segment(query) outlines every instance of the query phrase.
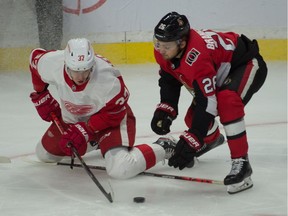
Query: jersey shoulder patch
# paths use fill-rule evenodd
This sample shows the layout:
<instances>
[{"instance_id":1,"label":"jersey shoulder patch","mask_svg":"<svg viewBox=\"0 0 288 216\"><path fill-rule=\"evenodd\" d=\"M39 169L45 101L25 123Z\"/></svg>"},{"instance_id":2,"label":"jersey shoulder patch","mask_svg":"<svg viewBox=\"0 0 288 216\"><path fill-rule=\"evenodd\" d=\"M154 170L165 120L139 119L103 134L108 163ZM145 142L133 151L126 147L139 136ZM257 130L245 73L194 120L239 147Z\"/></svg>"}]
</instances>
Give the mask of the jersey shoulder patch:
<instances>
[{"instance_id":1,"label":"jersey shoulder patch","mask_svg":"<svg viewBox=\"0 0 288 216\"><path fill-rule=\"evenodd\" d=\"M41 57L46 53L47 53L47 51L43 49L39 48L32 50L29 58L30 64L30 65L33 69L37 69L38 62Z\"/></svg>"},{"instance_id":2,"label":"jersey shoulder patch","mask_svg":"<svg viewBox=\"0 0 288 216\"><path fill-rule=\"evenodd\" d=\"M201 53L197 49L193 48L187 53L185 60L186 63L190 66L192 66L193 63L196 62L196 61Z\"/></svg>"}]
</instances>

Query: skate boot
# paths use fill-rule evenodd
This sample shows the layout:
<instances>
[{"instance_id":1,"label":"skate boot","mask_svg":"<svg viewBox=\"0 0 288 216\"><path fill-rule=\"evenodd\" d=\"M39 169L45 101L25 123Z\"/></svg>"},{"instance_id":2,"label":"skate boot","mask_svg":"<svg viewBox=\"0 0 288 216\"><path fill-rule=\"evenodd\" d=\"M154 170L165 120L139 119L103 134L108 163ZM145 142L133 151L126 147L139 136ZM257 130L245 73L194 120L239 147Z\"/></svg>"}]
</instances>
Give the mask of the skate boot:
<instances>
[{"instance_id":1,"label":"skate boot","mask_svg":"<svg viewBox=\"0 0 288 216\"><path fill-rule=\"evenodd\" d=\"M177 141L174 137L170 136L164 136L166 137L161 137L156 141L152 144L157 144L163 147L165 151L165 159L169 159L173 156L174 152L177 142Z\"/></svg>"},{"instance_id":2,"label":"skate boot","mask_svg":"<svg viewBox=\"0 0 288 216\"><path fill-rule=\"evenodd\" d=\"M251 178L252 173L252 169L248 159L248 155L240 158L232 159L232 167L230 173L226 176L224 180L224 184L227 185L227 192L230 194L234 194L250 188L253 186L253 182Z\"/></svg>"},{"instance_id":3,"label":"skate boot","mask_svg":"<svg viewBox=\"0 0 288 216\"><path fill-rule=\"evenodd\" d=\"M212 142L207 144L205 143L202 147L201 149L196 152L196 157L199 157L205 153L206 153L211 150L223 144L225 140L224 136L221 133L216 140ZM186 167L188 168L192 168L194 166L195 160L191 161ZM196 159L195 157L194 159Z\"/></svg>"}]
</instances>

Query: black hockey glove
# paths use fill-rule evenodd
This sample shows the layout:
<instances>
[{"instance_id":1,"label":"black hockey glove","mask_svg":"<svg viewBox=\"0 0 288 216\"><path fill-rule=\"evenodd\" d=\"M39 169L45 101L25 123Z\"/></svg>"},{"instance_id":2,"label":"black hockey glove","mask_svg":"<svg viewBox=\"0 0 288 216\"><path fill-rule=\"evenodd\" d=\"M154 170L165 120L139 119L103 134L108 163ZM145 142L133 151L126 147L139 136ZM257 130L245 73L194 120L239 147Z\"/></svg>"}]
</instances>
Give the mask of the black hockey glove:
<instances>
[{"instance_id":1,"label":"black hockey glove","mask_svg":"<svg viewBox=\"0 0 288 216\"><path fill-rule=\"evenodd\" d=\"M165 103L162 103L158 104L151 122L151 127L154 132L159 135L164 135L170 132L170 127L172 123L172 121L176 118L177 114L174 108L171 106Z\"/></svg>"},{"instance_id":2,"label":"black hockey glove","mask_svg":"<svg viewBox=\"0 0 288 216\"><path fill-rule=\"evenodd\" d=\"M180 137L180 139L176 145L175 151L174 155L170 158L168 164L169 166L173 166L174 168L178 168L181 170L190 165L196 156L196 152L203 146L203 139L199 139L197 135L196 134L189 131L184 131L184 132Z\"/></svg>"}]
</instances>

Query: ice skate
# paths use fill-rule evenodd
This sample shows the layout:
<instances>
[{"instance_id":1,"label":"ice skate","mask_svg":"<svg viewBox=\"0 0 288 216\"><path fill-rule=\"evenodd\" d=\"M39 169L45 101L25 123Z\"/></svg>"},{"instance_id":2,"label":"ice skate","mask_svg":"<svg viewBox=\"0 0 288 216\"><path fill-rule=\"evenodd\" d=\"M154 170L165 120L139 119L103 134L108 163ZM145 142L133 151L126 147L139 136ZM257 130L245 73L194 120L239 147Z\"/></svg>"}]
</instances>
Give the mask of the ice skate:
<instances>
[{"instance_id":1,"label":"ice skate","mask_svg":"<svg viewBox=\"0 0 288 216\"><path fill-rule=\"evenodd\" d=\"M232 160L232 167L230 173L226 176L224 180L224 184L227 185L227 192L230 194L234 194L250 188L253 186L253 182L251 178L252 173L252 169L247 156L239 158L233 159Z\"/></svg>"},{"instance_id":2,"label":"ice skate","mask_svg":"<svg viewBox=\"0 0 288 216\"><path fill-rule=\"evenodd\" d=\"M234 194L248 189L252 187L253 187L253 182L250 176L249 176L239 183L233 184L227 186L227 192L230 194Z\"/></svg>"},{"instance_id":3,"label":"ice skate","mask_svg":"<svg viewBox=\"0 0 288 216\"><path fill-rule=\"evenodd\" d=\"M177 142L177 141L174 137L170 136L164 136L166 137L161 137L156 141L152 144L157 144L163 147L165 151L165 159L169 159L173 156L174 152Z\"/></svg>"}]
</instances>

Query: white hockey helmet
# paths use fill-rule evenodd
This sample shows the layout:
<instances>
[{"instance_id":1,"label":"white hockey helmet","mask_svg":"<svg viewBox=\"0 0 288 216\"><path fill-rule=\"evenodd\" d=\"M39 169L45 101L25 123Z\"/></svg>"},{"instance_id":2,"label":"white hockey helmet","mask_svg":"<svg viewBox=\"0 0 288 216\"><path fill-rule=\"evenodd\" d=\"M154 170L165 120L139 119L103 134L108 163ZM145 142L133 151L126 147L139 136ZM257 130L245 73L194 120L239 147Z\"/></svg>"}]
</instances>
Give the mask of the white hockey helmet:
<instances>
[{"instance_id":1,"label":"white hockey helmet","mask_svg":"<svg viewBox=\"0 0 288 216\"><path fill-rule=\"evenodd\" d=\"M69 69L77 72L78 71L83 71L91 69L94 66L95 62L94 51L91 45L90 41L84 38L75 38L77 39L72 39L68 41L67 45L64 52L64 58L66 69L70 68Z\"/></svg>"}]
</instances>

